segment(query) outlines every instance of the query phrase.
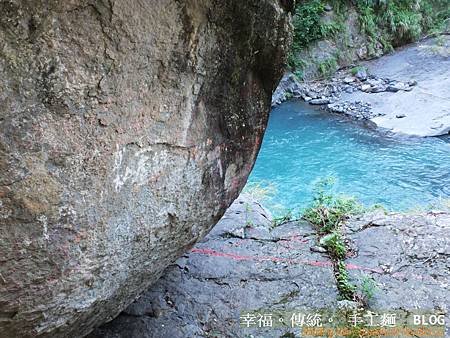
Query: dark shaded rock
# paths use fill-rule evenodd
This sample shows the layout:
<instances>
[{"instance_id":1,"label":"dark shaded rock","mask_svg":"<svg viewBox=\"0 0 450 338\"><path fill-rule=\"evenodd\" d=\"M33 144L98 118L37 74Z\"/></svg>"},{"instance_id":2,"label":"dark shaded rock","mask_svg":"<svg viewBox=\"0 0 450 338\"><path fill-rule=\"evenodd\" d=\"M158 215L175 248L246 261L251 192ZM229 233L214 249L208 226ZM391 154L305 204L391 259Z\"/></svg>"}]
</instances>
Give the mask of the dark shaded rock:
<instances>
[{"instance_id":1,"label":"dark shaded rock","mask_svg":"<svg viewBox=\"0 0 450 338\"><path fill-rule=\"evenodd\" d=\"M224 1L213 0L109 1L37 1L0 1L0 200L0 337L81 337L95 326L114 317L157 279L165 267L194 245L219 219L245 183L258 151L267 120L271 94L281 75L290 38L289 18L276 0Z\"/></svg>"},{"instance_id":2,"label":"dark shaded rock","mask_svg":"<svg viewBox=\"0 0 450 338\"><path fill-rule=\"evenodd\" d=\"M291 73L284 74L272 96L272 107L277 105L289 99L292 95L296 96L300 96L303 94L302 87L299 81L295 75Z\"/></svg>"},{"instance_id":3,"label":"dark shaded rock","mask_svg":"<svg viewBox=\"0 0 450 338\"><path fill-rule=\"evenodd\" d=\"M378 93L386 91L386 86L385 86L381 84L377 85L375 85L370 88L369 92L374 93Z\"/></svg>"},{"instance_id":4,"label":"dark shaded rock","mask_svg":"<svg viewBox=\"0 0 450 338\"><path fill-rule=\"evenodd\" d=\"M162 337L170 337L174 338L219 336L220 337L244 337L248 335L278 337L290 330L260 329L244 329L239 327L240 311L260 309L275 310L331 308L337 307L337 295L331 263L327 256L310 251L316 245L316 236L310 225L304 222L291 222L270 230L266 213L257 203L241 196L230 208L209 235L191 251L167 269L163 277L147 292L126 309L118 318L95 331L89 338ZM257 234L254 230L265 226L271 236ZM230 236L237 228L245 230L246 236Z\"/></svg>"},{"instance_id":5,"label":"dark shaded rock","mask_svg":"<svg viewBox=\"0 0 450 338\"><path fill-rule=\"evenodd\" d=\"M411 86L408 84L401 82L397 82L397 81L392 83L387 86L386 91L393 92L404 91L408 91L412 90L412 86Z\"/></svg>"}]
</instances>

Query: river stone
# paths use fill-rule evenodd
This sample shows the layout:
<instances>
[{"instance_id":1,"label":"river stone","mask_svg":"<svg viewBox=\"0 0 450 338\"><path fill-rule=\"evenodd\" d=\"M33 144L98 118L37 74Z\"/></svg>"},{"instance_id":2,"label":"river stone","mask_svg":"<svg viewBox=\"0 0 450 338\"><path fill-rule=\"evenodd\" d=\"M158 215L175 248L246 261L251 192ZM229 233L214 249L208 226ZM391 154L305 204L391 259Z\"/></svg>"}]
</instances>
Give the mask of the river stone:
<instances>
[{"instance_id":1,"label":"river stone","mask_svg":"<svg viewBox=\"0 0 450 338\"><path fill-rule=\"evenodd\" d=\"M224 1L214 0L105 1L8 0L0 2L0 199L0 337L82 337L103 322L111 319L158 279L164 268L205 235L239 193L253 165L267 121L271 94L281 75L290 38L290 18L277 0ZM290 0L282 3L289 8Z\"/></svg>"}]
</instances>

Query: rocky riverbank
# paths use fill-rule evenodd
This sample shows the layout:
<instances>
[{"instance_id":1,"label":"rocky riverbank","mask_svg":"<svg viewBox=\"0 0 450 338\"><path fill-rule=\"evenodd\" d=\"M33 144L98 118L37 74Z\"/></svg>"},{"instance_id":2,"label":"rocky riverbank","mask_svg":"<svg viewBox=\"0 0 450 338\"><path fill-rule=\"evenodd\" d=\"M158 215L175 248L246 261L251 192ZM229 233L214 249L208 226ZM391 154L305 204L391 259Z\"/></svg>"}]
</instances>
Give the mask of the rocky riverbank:
<instances>
[{"instance_id":1,"label":"rocky riverbank","mask_svg":"<svg viewBox=\"0 0 450 338\"><path fill-rule=\"evenodd\" d=\"M344 308L362 306L356 302L341 301L333 270L333 261L320 244L320 237L310 223L302 220L290 222L275 226L270 216L259 203L242 194L207 237L166 270L162 278L113 321L96 330L89 338L146 337L238 337L250 336L267 337L301 337L300 329L240 328L239 323L240 312L248 310L282 311L288 309ZM358 286L360 292L371 292L371 296L365 307L377 309L436 309L446 310L450 301L447 289L450 282L449 270L450 234L450 214L443 212L401 214L378 211L353 218L346 223L344 230L347 243L351 248L345 260L351 282ZM373 279L372 290L364 291L364 280Z\"/></svg>"},{"instance_id":2,"label":"rocky riverbank","mask_svg":"<svg viewBox=\"0 0 450 338\"><path fill-rule=\"evenodd\" d=\"M391 132L416 136L435 136L448 134L450 130L450 93L448 89L450 85L450 53L450 37L445 35L438 38L429 39L403 48L389 55L384 56L376 60L368 61L337 71L331 79L305 82L301 82L292 74L286 74L274 94L272 101L272 106L279 104L291 98L301 99L313 105L320 105L329 112L347 115L357 119L370 120L378 127Z\"/></svg>"}]
</instances>

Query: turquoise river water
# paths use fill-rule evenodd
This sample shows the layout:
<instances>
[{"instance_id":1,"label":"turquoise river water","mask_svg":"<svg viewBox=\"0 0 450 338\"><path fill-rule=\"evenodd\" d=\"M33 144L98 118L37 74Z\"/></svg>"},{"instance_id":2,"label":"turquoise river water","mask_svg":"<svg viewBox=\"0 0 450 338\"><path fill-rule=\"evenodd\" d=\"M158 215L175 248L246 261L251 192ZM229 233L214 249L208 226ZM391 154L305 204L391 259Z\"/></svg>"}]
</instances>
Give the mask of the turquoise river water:
<instances>
[{"instance_id":1,"label":"turquoise river water","mask_svg":"<svg viewBox=\"0 0 450 338\"><path fill-rule=\"evenodd\" d=\"M261 203L275 214L287 209L303 209L312 199L314 183L323 178L331 176L336 178L335 190L340 193L354 196L365 205L382 204L388 209L402 211L431 205L450 200L450 138L421 138L390 136L339 116L335 116L313 108L302 102L292 101L272 109L268 126L259 155L246 187L250 191L257 191L253 188L259 186L271 191Z\"/></svg>"}]
</instances>

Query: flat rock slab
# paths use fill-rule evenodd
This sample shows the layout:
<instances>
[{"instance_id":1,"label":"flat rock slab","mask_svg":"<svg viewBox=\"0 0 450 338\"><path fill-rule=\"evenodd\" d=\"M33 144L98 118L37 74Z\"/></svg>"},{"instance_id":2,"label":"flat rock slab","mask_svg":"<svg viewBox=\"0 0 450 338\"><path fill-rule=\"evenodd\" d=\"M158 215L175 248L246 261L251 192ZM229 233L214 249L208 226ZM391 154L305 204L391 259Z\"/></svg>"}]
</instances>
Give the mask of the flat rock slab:
<instances>
[{"instance_id":1,"label":"flat rock slab","mask_svg":"<svg viewBox=\"0 0 450 338\"><path fill-rule=\"evenodd\" d=\"M447 311L450 303L449 287L450 283L450 217L448 213L431 213L413 215L395 214L380 217L366 216L350 225L353 227L348 230L357 255L347 260L347 264L366 267L366 271L350 270L351 276L356 280L360 280L363 274L372 276L378 285L373 298L369 303L370 307L385 309L441 309Z\"/></svg>"},{"instance_id":2,"label":"flat rock slab","mask_svg":"<svg viewBox=\"0 0 450 338\"><path fill-rule=\"evenodd\" d=\"M113 321L97 329L89 338L154 337L278 337L287 334L298 337L301 330L291 331L287 329L248 329L239 327L240 311L280 311L330 309L341 308L344 302L340 302L331 262L326 254L316 252L317 234L307 222L291 222L272 229L270 218L259 204L242 195L232 206L211 233L192 250L167 269L160 280ZM351 242L353 255L346 260L347 268L352 282L360 288L363 278L372 277L377 285L367 306L374 310L446 310L450 302L449 295L450 213L388 214L378 212L351 219L346 226L346 236Z\"/></svg>"},{"instance_id":3,"label":"flat rock slab","mask_svg":"<svg viewBox=\"0 0 450 338\"><path fill-rule=\"evenodd\" d=\"M450 47L450 37L444 35L440 40L431 39L401 49L390 55L384 56L376 60L363 63L368 69L369 74L401 81L417 81L417 86L411 91L368 93L358 91L351 93L343 93L342 100L369 102L372 106L372 110L377 116L371 119L377 126L398 133L417 136L434 136L448 134L450 130L450 77L450 59L448 51ZM397 116L405 116L398 119Z\"/></svg>"},{"instance_id":4,"label":"flat rock slab","mask_svg":"<svg viewBox=\"0 0 450 338\"><path fill-rule=\"evenodd\" d=\"M239 319L241 311L264 309L271 310L324 308L337 306L337 290L335 286L332 265L327 256L310 251L316 242L316 234L307 222L291 222L271 230L269 229L270 221L263 216L264 212L256 202L248 202L241 198L234 203L211 233L192 250L167 269L163 277L154 286L113 321L97 330L89 337L205 337L210 336L243 337L249 334L273 336L279 336L287 332L280 330L259 330L240 328Z\"/></svg>"}]
</instances>

